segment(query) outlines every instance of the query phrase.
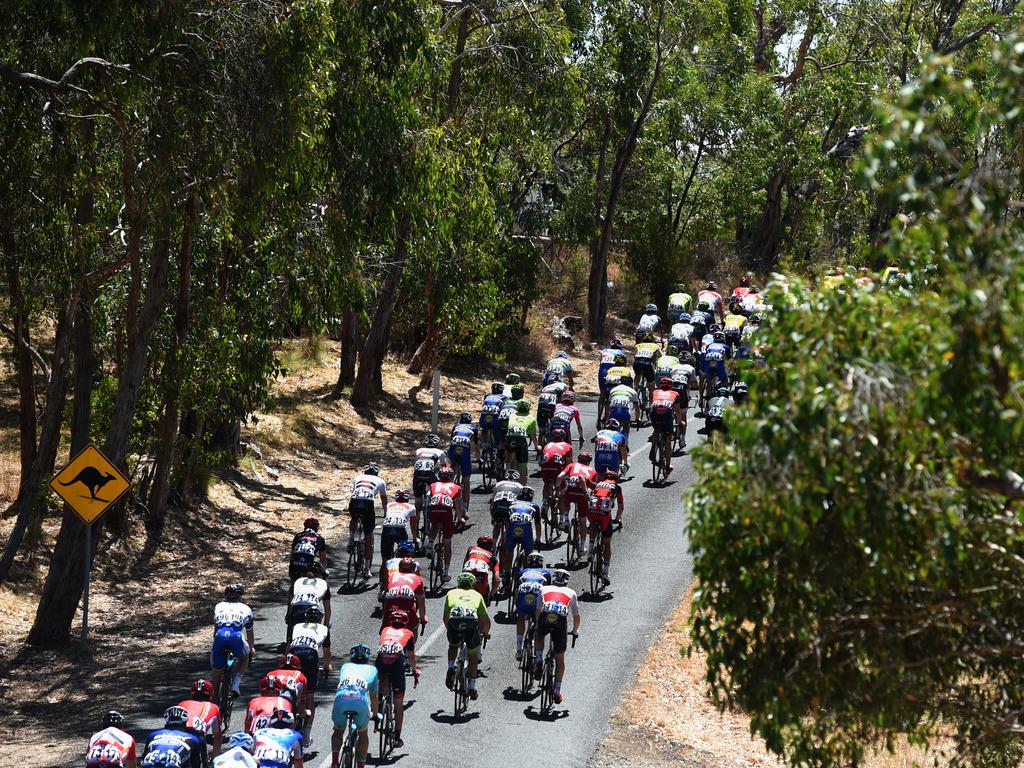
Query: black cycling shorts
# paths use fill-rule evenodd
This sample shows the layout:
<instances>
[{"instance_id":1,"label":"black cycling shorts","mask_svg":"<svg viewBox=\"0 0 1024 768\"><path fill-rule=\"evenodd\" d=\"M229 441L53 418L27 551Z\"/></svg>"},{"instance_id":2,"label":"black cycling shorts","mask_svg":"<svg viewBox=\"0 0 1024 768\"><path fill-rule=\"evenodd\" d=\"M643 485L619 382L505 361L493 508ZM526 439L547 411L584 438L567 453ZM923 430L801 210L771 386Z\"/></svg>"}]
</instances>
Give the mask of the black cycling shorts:
<instances>
[{"instance_id":1,"label":"black cycling shorts","mask_svg":"<svg viewBox=\"0 0 1024 768\"><path fill-rule=\"evenodd\" d=\"M400 541L407 539L408 533L404 526L386 526L382 528L380 549L382 560L385 562L393 557L395 549L395 545Z\"/></svg>"},{"instance_id":2,"label":"black cycling shorts","mask_svg":"<svg viewBox=\"0 0 1024 768\"><path fill-rule=\"evenodd\" d=\"M675 420L672 412L665 414L659 414L653 411L651 414L651 422L652 428L655 433L659 433L672 432L674 427Z\"/></svg>"},{"instance_id":3,"label":"black cycling shorts","mask_svg":"<svg viewBox=\"0 0 1024 768\"><path fill-rule=\"evenodd\" d=\"M307 680L307 694L310 696L316 692L319 680L319 654L314 648L308 647L290 648L290 653L298 657L302 663L301 671L305 676Z\"/></svg>"},{"instance_id":4,"label":"black cycling shorts","mask_svg":"<svg viewBox=\"0 0 1024 768\"><path fill-rule=\"evenodd\" d=\"M519 436L507 437L506 446L506 451L511 451L518 463L527 463L529 456L529 448L527 439Z\"/></svg>"},{"instance_id":5,"label":"black cycling shorts","mask_svg":"<svg viewBox=\"0 0 1024 768\"><path fill-rule=\"evenodd\" d=\"M563 653L567 650L568 640L567 619L554 613L542 612L537 625L537 640L541 641L550 634L553 647L555 653Z\"/></svg>"},{"instance_id":6,"label":"black cycling shorts","mask_svg":"<svg viewBox=\"0 0 1024 768\"><path fill-rule=\"evenodd\" d=\"M432 472L425 472L422 471L413 473L413 493L417 500L421 499L428 491L430 484L436 481L436 475Z\"/></svg>"},{"instance_id":7,"label":"black cycling shorts","mask_svg":"<svg viewBox=\"0 0 1024 768\"><path fill-rule=\"evenodd\" d=\"M479 629L478 618L458 618L449 620L447 631L447 636L450 646L457 647L464 640L470 653L479 650L482 640Z\"/></svg>"},{"instance_id":8,"label":"black cycling shorts","mask_svg":"<svg viewBox=\"0 0 1024 768\"><path fill-rule=\"evenodd\" d=\"M373 499L350 499L349 510L350 516L354 519L358 518L361 522L364 534L367 536L371 535L375 525L375 508Z\"/></svg>"},{"instance_id":9,"label":"black cycling shorts","mask_svg":"<svg viewBox=\"0 0 1024 768\"><path fill-rule=\"evenodd\" d=\"M510 509L511 503L502 501L504 502L491 505L491 516L492 524L497 525L503 525L508 523L510 514Z\"/></svg>"}]
</instances>

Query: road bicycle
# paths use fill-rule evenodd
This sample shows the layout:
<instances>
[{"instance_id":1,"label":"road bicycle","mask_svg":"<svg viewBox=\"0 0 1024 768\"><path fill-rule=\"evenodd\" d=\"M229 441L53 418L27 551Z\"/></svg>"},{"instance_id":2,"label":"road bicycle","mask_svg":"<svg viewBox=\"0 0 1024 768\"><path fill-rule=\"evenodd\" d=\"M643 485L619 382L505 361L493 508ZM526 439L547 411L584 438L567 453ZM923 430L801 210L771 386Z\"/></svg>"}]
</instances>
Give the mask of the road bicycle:
<instances>
[{"instance_id":1,"label":"road bicycle","mask_svg":"<svg viewBox=\"0 0 1024 768\"><path fill-rule=\"evenodd\" d=\"M359 736L357 728L355 724L355 716L353 712L347 712L344 730L345 735L341 752L340 764L342 768L355 768L356 764L356 750Z\"/></svg>"},{"instance_id":2,"label":"road bicycle","mask_svg":"<svg viewBox=\"0 0 1024 768\"><path fill-rule=\"evenodd\" d=\"M396 706L390 681L388 681L381 686L382 690L380 698L378 716L375 727L379 737L379 757L383 762L394 750L397 737L396 730L395 707ZM414 687L418 686L418 676L414 675Z\"/></svg>"},{"instance_id":3,"label":"road bicycle","mask_svg":"<svg viewBox=\"0 0 1024 768\"><path fill-rule=\"evenodd\" d=\"M656 431L651 436L652 448L651 459L652 479L653 485L659 485L667 478L671 464L671 456L670 452L664 449L664 443L661 433Z\"/></svg>"},{"instance_id":4,"label":"road bicycle","mask_svg":"<svg viewBox=\"0 0 1024 768\"><path fill-rule=\"evenodd\" d=\"M543 668L541 690L541 714L545 716L550 714L553 709L555 701L555 672L556 664L554 646L553 642L549 644ZM578 637L577 633L571 631L570 635L572 639L571 644L574 649Z\"/></svg>"},{"instance_id":5,"label":"road bicycle","mask_svg":"<svg viewBox=\"0 0 1024 768\"><path fill-rule=\"evenodd\" d=\"M519 662L519 666L521 673L521 691L524 695L530 693L534 679L534 671L536 620L534 615L530 615L528 619L524 640L522 656Z\"/></svg>"},{"instance_id":6,"label":"road bicycle","mask_svg":"<svg viewBox=\"0 0 1024 768\"><path fill-rule=\"evenodd\" d=\"M435 536L429 540L428 553L430 557L429 574L429 580L430 588L433 592L438 593L444 583L444 555L443 528L439 525Z\"/></svg>"},{"instance_id":7,"label":"road bicycle","mask_svg":"<svg viewBox=\"0 0 1024 768\"><path fill-rule=\"evenodd\" d=\"M238 661L234 654L228 651L226 655L226 661L217 692L217 702L220 709L222 732L227 733L228 731L233 709L234 697L231 690L231 683Z\"/></svg>"},{"instance_id":8,"label":"road bicycle","mask_svg":"<svg viewBox=\"0 0 1024 768\"><path fill-rule=\"evenodd\" d=\"M364 551L364 538L365 534L361 519L357 517L355 521L355 528L351 531L348 544L348 558L346 568L346 584L349 589L354 588L362 576L365 556Z\"/></svg>"},{"instance_id":9,"label":"road bicycle","mask_svg":"<svg viewBox=\"0 0 1024 768\"><path fill-rule=\"evenodd\" d=\"M605 584L603 579L605 558L604 551L605 532L599 528L597 538L595 542L588 570L589 574L590 588L590 594L597 596L604 588ZM621 530L621 521L611 523L611 530Z\"/></svg>"},{"instance_id":10,"label":"road bicycle","mask_svg":"<svg viewBox=\"0 0 1024 768\"><path fill-rule=\"evenodd\" d=\"M482 486L485 491L490 491L497 479L497 452L492 441L488 439L481 447L480 456L480 466L482 481Z\"/></svg>"},{"instance_id":11,"label":"road bicycle","mask_svg":"<svg viewBox=\"0 0 1024 768\"><path fill-rule=\"evenodd\" d=\"M647 416L650 405L650 391L647 385L647 379L641 379L637 391L639 406L639 413L634 425L638 428L646 426L649 420Z\"/></svg>"},{"instance_id":12,"label":"road bicycle","mask_svg":"<svg viewBox=\"0 0 1024 768\"><path fill-rule=\"evenodd\" d=\"M507 602L506 615L511 617L514 613L516 596L518 591L521 575L525 560L525 550L518 541L512 550L511 565L511 572L505 575L504 580L508 591Z\"/></svg>"},{"instance_id":13,"label":"road bicycle","mask_svg":"<svg viewBox=\"0 0 1024 768\"><path fill-rule=\"evenodd\" d=\"M673 421L673 453L681 453L685 448L685 432L678 421ZM683 407L682 402L679 407Z\"/></svg>"},{"instance_id":14,"label":"road bicycle","mask_svg":"<svg viewBox=\"0 0 1024 768\"><path fill-rule=\"evenodd\" d=\"M468 679L468 648L466 641L461 639L456 658L453 687L454 699L454 711L456 718L468 710L469 692ZM483 634L482 638L483 648L486 648L488 636Z\"/></svg>"},{"instance_id":15,"label":"road bicycle","mask_svg":"<svg viewBox=\"0 0 1024 768\"><path fill-rule=\"evenodd\" d=\"M544 501L541 517L544 543L550 544L558 539L560 535L560 530L558 526L559 506L559 497L554 488L551 493Z\"/></svg>"}]
</instances>

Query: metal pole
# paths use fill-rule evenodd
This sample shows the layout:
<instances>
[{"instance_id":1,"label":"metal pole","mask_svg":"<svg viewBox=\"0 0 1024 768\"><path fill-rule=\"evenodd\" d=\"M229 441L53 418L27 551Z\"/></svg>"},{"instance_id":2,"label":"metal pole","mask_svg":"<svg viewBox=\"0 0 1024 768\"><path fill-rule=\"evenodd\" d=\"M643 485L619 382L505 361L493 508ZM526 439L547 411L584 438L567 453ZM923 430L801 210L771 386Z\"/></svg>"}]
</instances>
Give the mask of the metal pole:
<instances>
[{"instance_id":1,"label":"metal pole","mask_svg":"<svg viewBox=\"0 0 1024 768\"><path fill-rule=\"evenodd\" d=\"M440 380L440 372L435 369L433 376L433 394L432 417L432 432L437 432L439 421Z\"/></svg>"},{"instance_id":2,"label":"metal pole","mask_svg":"<svg viewBox=\"0 0 1024 768\"><path fill-rule=\"evenodd\" d=\"M83 608L82 623L81 650L85 651L87 646L88 630L89 590L89 586L91 566L91 525L85 525L85 532L83 578Z\"/></svg>"}]
</instances>

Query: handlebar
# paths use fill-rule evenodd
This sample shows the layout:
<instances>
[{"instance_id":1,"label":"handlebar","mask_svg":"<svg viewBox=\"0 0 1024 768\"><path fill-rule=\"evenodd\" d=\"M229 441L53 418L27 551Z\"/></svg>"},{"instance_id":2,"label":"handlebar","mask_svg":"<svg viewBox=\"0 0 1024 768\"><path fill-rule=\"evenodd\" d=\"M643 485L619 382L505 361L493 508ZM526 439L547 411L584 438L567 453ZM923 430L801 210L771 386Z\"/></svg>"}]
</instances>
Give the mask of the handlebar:
<instances>
[{"instance_id":1,"label":"handlebar","mask_svg":"<svg viewBox=\"0 0 1024 768\"><path fill-rule=\"evenodd\" d=\"M579 636L578 632L572 632L568 634L570 634L572 638L571 645L572 648L574 648L576 644L576 642Z\"/></svg>"}]
</instances>

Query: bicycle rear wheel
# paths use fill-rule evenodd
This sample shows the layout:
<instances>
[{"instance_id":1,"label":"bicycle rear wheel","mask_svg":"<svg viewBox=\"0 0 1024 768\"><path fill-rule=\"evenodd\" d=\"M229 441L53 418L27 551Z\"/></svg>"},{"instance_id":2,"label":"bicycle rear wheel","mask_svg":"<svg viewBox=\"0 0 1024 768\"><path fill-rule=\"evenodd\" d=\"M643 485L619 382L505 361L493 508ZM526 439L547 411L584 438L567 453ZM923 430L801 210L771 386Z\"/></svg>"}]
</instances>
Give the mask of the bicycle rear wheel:
<instances>
[{"instance_id":1,"label":"bicycle rear wheel","mask_svg":"<svg viewBox=\"0 0 1024 768\"><path fill-rule=\"evenodd\" d=\"M527 628L524 640L523 654L519 665L521 670L521 690L523 694L527 694L532 687L533 679L534 637L534 623L531 621Z\"/></svg>"},{"instance_id":2,"label":"bicycle rear wheel","mask_svg":"<svg viewBox=\"0 0 1024 768\"><path fill-rule=\"evenodd\" d=\"M394 713L392 692L389 689L385 695L382 703L381 712L383 719L378 728L379 732L379 755L381 759L385 759L391 752L393 748Z\"/></svg>"},{"instance_id":3,"label":"bicycle rear wheel","mask_svg":"<svg viewBox=\"0 0 1024 768\"><path fill-rule=\"evenodd\" d=\"M234 669L236 661L234 656L229 653L225 662L225 667L220 682L218 694L218 699L221 712L221 717L223 732L227 732L230 724L233 706L233 699L231 695L231 678L234 673Z\"/></svg>"},{"instance_id":4,"label":"bicycle rear wheel","mask_svg":"<svg viewBox=\"0 0 1024 768\"><path fill-rule=\"evenodd\" d=\"M567 537L567 547L566 562L571 565L576 563L579 544L579 531L578 524L573 524L573 521L570 521L569 530Z\"/></svg>"},{"instance_id":5,"label":"bicycle rear wheel","mask_svg":"<svg viewBox=\"0 0 1024 768\"><path fill-rule=\"evenodd\" d=\"M544 673L542 681L541 698L541 713L545 715L549 714L553 706L554 680L554 658L549 654L548 658L545 660Z\"/></svg>"}]
</instances>

